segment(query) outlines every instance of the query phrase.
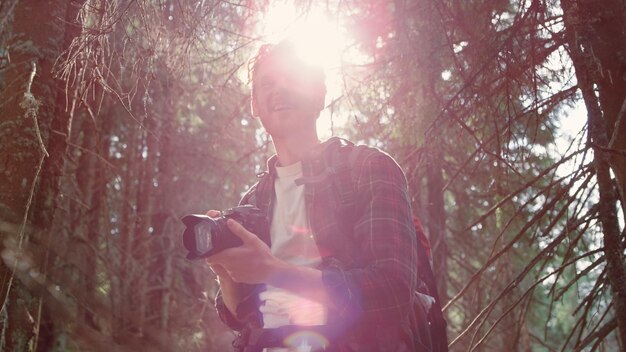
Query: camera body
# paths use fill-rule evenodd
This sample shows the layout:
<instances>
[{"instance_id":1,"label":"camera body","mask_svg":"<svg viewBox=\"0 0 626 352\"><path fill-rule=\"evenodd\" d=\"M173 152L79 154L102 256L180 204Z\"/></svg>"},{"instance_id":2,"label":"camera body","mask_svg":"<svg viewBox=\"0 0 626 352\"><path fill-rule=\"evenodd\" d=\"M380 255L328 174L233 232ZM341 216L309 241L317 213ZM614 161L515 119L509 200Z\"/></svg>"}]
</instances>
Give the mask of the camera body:
<instances>
[{"instance_id":1,"label":"camera body","mask_svg":"<svg viewBox=\"0 0 626 352\"><path fill-rule=\"evenodd\" d=\"M195 260L205 258L218 253L225 249L230 248L237 247L243 244L240 238L231 232L226 223L228 219L232 219L240 223L248 230L258 235L267 227L267 219L264 213L259 209L251 205L242 205L222 211L221 216L213 218L206 215L194 214L184 216L181 220L186 227L183 233L183 243L188 252L186 258L190 260Z\"/></svg>"}]
</instances>

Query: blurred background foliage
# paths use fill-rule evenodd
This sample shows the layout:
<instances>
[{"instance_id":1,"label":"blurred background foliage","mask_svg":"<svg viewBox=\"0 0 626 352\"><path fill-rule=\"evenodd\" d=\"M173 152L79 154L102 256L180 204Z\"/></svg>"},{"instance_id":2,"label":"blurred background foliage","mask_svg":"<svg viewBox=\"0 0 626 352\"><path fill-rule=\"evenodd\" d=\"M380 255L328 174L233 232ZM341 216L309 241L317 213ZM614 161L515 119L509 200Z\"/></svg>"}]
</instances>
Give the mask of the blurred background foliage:
<instances>
[{"instance_id":1,"label":"blurred background foliage","mask_svg":"<svg viewBox=\"0 0 626 352\"><path fill-rule=\"evenodd\" d=\"M318 11L345 30L345 41L331 46L330 37L320 39L340 58L328 72L329 97L318 127L322 136L337 135L381 147L397 159L407 174L415 213L423 220L433 247L434 265L449 324L449 340L452 351L622 351L626 342L626 279L624 217L626 174L626 124L621 121L626 111L626 6L620 0L471 0L305 1L279 2L293 7L292 25ZM234 206L272 152L268 137L250 114L246 63L260 45L272 38L262 31L278 1L74 0L70 1L0 0L0 231L2 235L0 349L8 351L228 351L233 335L218 321L212 306L216 288L215 277L204 263L186 261L180 238L180 216Z\"/></svg>"}]
</instances>

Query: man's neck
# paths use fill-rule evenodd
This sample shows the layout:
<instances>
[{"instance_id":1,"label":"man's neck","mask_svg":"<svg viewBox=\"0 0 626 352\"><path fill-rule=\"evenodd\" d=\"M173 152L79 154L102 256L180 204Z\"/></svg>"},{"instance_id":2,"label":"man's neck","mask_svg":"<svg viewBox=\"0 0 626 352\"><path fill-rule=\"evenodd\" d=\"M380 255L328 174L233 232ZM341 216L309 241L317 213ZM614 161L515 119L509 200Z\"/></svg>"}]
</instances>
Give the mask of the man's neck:
<instances>
[{"instance_id":1,"label":"man's neck","mask_svg":"<svg viewBox=\"0 0 626 352\"><path fill-rule=\"evenodd\" d=\"M273 141L277 154L278 160L281 166L287 166L300 161L316 147L320 143L316 132L308 136L291 136L287 138L274 139Z\"/></svg>"}]
</instances>

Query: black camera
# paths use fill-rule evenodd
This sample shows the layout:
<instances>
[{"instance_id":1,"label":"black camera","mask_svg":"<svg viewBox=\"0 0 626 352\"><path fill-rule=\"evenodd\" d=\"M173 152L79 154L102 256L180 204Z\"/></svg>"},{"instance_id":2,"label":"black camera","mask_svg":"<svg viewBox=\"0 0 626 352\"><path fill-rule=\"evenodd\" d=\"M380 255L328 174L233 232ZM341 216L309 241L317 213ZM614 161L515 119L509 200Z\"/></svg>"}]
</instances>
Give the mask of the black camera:
<instances>
[{"instance_id":1,"label":"black camera","mask_svg":"<svg viewBox=\"0 0 626 352\"><path fill-rule=\"evenodd\" d=\"M246 229L258 235L263 228L266 218L262 211L252 205L244 205L231 208L222 212L221 216L213 218L206 215L194 214L184 216L181 220L186 227L183 233L183 243L188 252L186 259L193 260L208 257L228 248L232 248L244 244L239 237L231 232L226 224L227 220L231 218L243 225Z\"/></svg>"}]
</instances>

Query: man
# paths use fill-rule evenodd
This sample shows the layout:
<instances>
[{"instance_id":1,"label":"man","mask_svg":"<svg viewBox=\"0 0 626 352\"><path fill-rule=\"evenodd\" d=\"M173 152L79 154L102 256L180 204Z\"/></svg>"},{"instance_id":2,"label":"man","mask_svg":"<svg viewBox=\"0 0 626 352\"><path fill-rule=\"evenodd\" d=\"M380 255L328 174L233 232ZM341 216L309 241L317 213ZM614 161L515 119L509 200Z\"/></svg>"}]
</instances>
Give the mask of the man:
<instances>
[{"instance_id":1,"label":"man","mask_svg":"<svg viewBox=\"0 0 626 352\"><path fill-rule=\"evenodd\" d=\"M316 121L323 107L326 92L323 72L298 58L291 43L286 41L274 45L265 45L251 62L252 110L272 139L277 154L268 160L268 172L242 200L242 204L253 203L268 212L269 236L250 232L232 219L227 222L229 229L243 240L243 246L225 250L206 259L218 277L220 288L216 303L219 315L226 324L242 333L233 345L240 351L309 351L316 350L339 351L429 351L428 336L419 336L424 316L415 294L418 285L416 237L405 177L393 158L375 148L367 148L351 163L349 173L332 177L353 177L355 200L350 213L338 214L337 185L330 176L328 159L340 154L347 158L336 140L320 143L316 130ZM217 216L217 211L209 211L208 216Z\"/></svg>"}]
</instances>

